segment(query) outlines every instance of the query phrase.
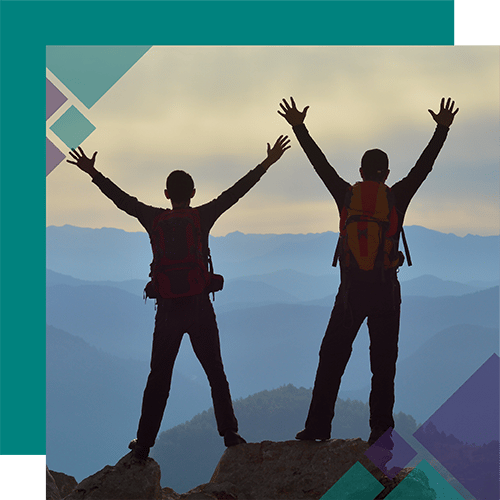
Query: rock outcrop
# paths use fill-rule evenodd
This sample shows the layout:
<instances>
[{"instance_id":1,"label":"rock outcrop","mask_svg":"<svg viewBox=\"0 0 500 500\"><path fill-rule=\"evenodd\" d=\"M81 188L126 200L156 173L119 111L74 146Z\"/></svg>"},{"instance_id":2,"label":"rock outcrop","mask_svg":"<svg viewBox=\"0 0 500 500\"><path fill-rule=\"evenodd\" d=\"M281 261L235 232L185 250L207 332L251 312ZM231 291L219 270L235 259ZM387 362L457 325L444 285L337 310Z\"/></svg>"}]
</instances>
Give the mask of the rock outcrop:
<instances>
[{"instance_id":1,"label":"rock outcrop","mask_svg":"<svg viewBox=\"0 0 500 500\"><path fill-rule=\"evenodd\" d=\"M385 489L375 498L383 499L408 475L411 469L404 469L391 481L363 454L368 448L368 444L360 439L334 439L322 442L295 441L250 443L228 448L223 454L209 483L201 485L186 493L179 494L169 488L160 488L160 466L150 457L144 464L133 460L130 453L124 457L114 466L108 466L78 484L70 494L64 497L49 496L49 481L47 485L47 499L54 500L116 500L305 500L318 500L347 472L358 462L383 485ZM405 481L409 493L405 498L422 500L436 498L436 494L429 486L425 477L412 477Z\"/></svg>"},{"instance_id":2,"label":"rock outcrop","mask_svg":"<svg viewBox=\"0 0 500 500\"><path fill-rule=\"evenodd\" d=\"M162 492L160 484L160 467L153 459L149 458L143 463L133 460L131 452L117 462L115 466L106 466L100 471L79 483L69 495L64 498L67 500L162 500Z\"/></svg>"},{"instance_id":3,"label":"rock outcrop","mask_svg":"<svg viewBox=\"0 0 500 500\"><path fill-rule=\"evenodd\" d=\"M72 476L67 475L63 473L52 471L48 471L52 477L56 485L59 492L61 498L63 498L70 494L77 485L76 479Z\"/></svg>"}]
</instances>

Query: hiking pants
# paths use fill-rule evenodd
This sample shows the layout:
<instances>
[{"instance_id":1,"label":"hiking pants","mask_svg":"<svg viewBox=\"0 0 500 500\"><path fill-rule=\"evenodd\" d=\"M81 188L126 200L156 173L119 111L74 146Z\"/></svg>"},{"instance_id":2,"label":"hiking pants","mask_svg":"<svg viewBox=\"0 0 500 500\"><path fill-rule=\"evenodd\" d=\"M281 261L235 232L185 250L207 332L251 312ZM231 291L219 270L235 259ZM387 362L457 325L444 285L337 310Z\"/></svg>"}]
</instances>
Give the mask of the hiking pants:
<instances>
[{"instance_id":1,"label":"hiking pants","mask_svg":"<svg viewBox=\"0 0 500 500\"><path fill-rule=\"evenodd\" d=\"M352 351L352 346L358 331L364 320L368 317L368 327L370 339L371 391L369 400L370 412L370 427L394 427L393 413L394 399L394 382L398 349L398 341L401 299L399 282L395 279L381 284L352 282L346 292L346 285L341 283L321 347L312 398L306 423L306 428L320 435L330 435L334 409L342 377Z\"/></svg>"},{"instance_id":2,"label":"hiking pants","mask_svg":"<svg viewBox=\"0 0 500 500\"><path fill-rule=\"evenodd\" d=\"M224 371L220 350L219 334L213 307L207 293L193 296L173 299L159 299L155 320L150 371L143 397L142 409L137 436L141 445L151 447L153 446L160 427L170 390L173 367L184 333L188 333L194 351L208 378L210 385L218 431L221 436L228 430L238 430L238 425L233 410L229 387Z\"/></svg>"}]
</instances>

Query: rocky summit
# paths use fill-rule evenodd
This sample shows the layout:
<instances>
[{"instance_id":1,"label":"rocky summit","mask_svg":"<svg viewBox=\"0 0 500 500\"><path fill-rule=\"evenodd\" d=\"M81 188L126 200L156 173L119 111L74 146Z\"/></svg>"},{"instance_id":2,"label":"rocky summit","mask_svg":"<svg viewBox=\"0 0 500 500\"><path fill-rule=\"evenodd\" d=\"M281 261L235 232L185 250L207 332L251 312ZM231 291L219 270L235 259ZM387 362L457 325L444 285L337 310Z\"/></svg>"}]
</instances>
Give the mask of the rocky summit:
<instances>
[{"instance_id":1,"label":"rocky summit","mask_svg":"<svg viewBox=\"0 0 500 500\"><path fill-rule=\"evenodd\" d=\"M412 469L404 469L391 481L364 455L369 445L360 439L333 439L322 442L297 441L249 443L227 448L221 458L209 483L201 485L186 493L180 494L169 488L160 488L160 467L151 457L144 462L137 462L128 454L114 466L108 466L79 483L67 496L56 496L55 483L47 486L47 499L87 500L320 500L335 483L355 465L362 465L384 488L375 499L384 499L404 478L407 492L405 499L431 500L436 498L436 493L430 488L427 479L414 474L407 476Z\"/></svg>"}]
</instances>

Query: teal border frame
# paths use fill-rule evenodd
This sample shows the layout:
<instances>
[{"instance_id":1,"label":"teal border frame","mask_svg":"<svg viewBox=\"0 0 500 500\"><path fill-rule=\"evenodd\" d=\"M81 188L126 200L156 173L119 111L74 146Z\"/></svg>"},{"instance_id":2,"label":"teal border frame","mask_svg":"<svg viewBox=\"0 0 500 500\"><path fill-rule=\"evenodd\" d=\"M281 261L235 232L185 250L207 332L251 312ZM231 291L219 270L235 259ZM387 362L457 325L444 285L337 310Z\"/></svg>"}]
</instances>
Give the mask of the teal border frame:
<instances>
[{"instance_id":1,"label":"teal border frame","mask_svg":"<svg viewBox=\"0 0 500 500\"><path fill-rule=\"evenodd\" d=\"M0 455L45 455L45 108L45 46L50 45L454 45L454 1L373 1L177 1L12 1L0 1L1 120L0 172Z\"/></svg>"}]
</instances>

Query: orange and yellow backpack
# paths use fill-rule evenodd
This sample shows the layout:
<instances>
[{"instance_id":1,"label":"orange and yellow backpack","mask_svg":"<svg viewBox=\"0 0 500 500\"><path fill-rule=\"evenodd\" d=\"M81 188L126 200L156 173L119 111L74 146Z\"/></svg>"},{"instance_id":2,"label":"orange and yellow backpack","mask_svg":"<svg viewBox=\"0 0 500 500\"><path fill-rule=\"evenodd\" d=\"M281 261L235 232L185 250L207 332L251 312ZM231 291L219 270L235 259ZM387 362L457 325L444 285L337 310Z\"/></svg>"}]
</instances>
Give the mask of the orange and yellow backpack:
<instances>
[{"instance_id":1,"label":"orange and yellow backpack","mask_svg":"<svg viewBox=\"0 0 500 500\"><path fill-rule=\"evenodd\" d=\"M394 202L394 197L389 187L382 182L372 181L361 181L350 187L346 194L345 202L341 214L339 227L340 233L333 264L335 266L340 258L341 269L349 274L352 279L371 282L384 281L386 275L385 271L398 268L404 262L404 256L397 248L399 218ZM412 264L407 251L408 265ZM406 241L404 240L406 250Z\"/></svg>"}]
</instances>

